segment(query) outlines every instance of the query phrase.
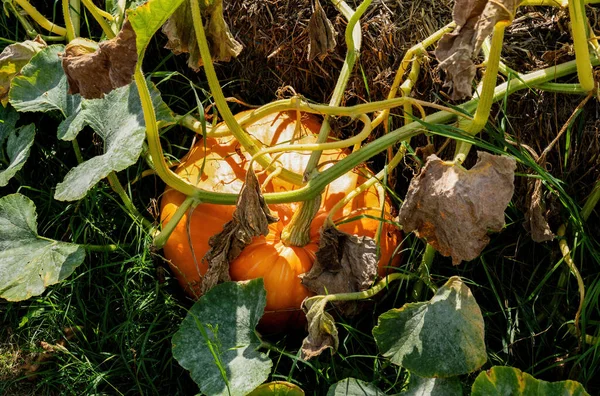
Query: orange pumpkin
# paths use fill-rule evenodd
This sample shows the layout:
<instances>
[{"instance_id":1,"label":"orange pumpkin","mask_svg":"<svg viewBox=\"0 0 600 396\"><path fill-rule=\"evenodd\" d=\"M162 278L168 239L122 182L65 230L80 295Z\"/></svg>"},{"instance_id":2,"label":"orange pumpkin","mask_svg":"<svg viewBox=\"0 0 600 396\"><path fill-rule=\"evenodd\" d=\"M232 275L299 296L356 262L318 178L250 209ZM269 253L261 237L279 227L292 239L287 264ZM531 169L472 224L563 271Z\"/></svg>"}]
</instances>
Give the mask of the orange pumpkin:
<instances>
[{"instance_id":1,"label":"orange pumpkin","mask_svg":"<svg viewBox=\"0 0 600 396\"><path fill-rule=\"evenodd\" d=\"M265 237L256 237L230 265L230 275L233 280L245 280L263 277L267 294L266 313L261 323L265 329L276 330L302 316L300 308L301 302L312 293L301 284L298 276L310 269L314 261L319 241L319 231L332 207L347 194L363 182L364 178L352 171L330 183L323 193L321 206L310 227L310 243L303 247L287 246L280 239L281 232L299 207L299 203L268 205L280 221L270 225L270 234ZM209 248L208 241L211 236L221 231L224 224L231 219L235 209L234 205L219 205L203 203L197 206L191 215L188 234L188 216L183 217L164 247L164 253L178 280L188 294L197 298L202 275L207 271L207 264L201 260ZM219 192L238 193L242 187L250 157L242 151L234 137L204 140L196 144L177 169L176 173L203 189ZM321 124L314 116L304 114L299 126L294 112L284 112L270 115L247 127L246 131L264 145L269 146L293 140L305 142L313 142ZM334 219L356 218L337 227L348 233L374 237L380 224L381 213L379 195L374 187L360 194L335 215ZM391 257L400 240L400 233L395 227L385 222L380 244L380 274L384 276L387 266L397 264L400 256ZM161 222L166 223L185 199L184 195L167 187L161 201ZM289 152L276 157L286 168L301 174L305 169L310 152ZM323 169L346 156L340 149L323 152L320 163ZM266 185L264 191L270 192L286 191L294 187L289 183L276 178ZM387 201L385 207L388 218L390 209ZM261 174L258 181L263 183L266 176Z\"/></svg>"}]
</instances>

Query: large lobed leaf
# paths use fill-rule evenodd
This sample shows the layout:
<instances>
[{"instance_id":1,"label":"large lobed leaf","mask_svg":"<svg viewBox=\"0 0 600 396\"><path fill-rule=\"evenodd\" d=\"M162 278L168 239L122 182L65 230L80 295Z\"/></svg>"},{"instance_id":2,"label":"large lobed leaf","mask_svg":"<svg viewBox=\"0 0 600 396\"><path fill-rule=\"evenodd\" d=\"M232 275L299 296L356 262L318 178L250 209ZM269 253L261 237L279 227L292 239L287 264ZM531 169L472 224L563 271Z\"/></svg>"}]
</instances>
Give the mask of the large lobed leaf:
<instances>
[{"instance_id":1,"label":"large lobed leaf","mask_svg":"<svg viewBox=\"0 0 600 396\"><path fill-rule=\"evenodd\" d=\"M496 366L479 374L472 386L472 396L502 396L506 395L517 396L540 396L551 395L574 396L589 396L581 384L575 381L570 380L557 382L548 382L539 380L528 374L516 368Z\"/></svg>"},{"instance_id":2,"label":"large lobed leaf","mask_svg":"<svg viewBox=\"0 0 600 396\"><path fill-rule=\"evenodd\" d=\"M82 126L88 123L104 141L104 154L97 156L86 161L69 171L62 182L57 185L54 199L68 201L82 199L89 189L111 172L121 171L134 164L140 156L145 136L145 124L139 96L136 85L132 83L126 86L113 90L102 99L83 100L81 110L76 116ZM158 91L155 87L149 86L158 121L169 123L173 121L173 117L169 109L162 100Z\"/></svg>"},{"instance_id":3,"label":"large lobed leaf","mask_svg":"<svg viewBox=\"0 0 600 396\"><path fill-rule=\"evenodd\" d=\"M228 282L215 286L195 303L182 323L179 330L173 337L173 355L180 365L190 371L191 377L199 386L202 393L210 395L246 395L266 380L271 370L272 362L266 355L257 351L262 343L254 329L264 312L266 301L266 294L262 279L257 279L242 283Z\"/></svg>"},{"instance_id":4,"label":"large lobed leaf","mask_svg":"<svg viewBox=\"0 0 600 396\"><path fill-rule=\"evenodd\" d=\"M330 386L326 396L385 396L385 393L378 388L376 386L355 378L346 378Z\"/></svg>"},{"instance_id":5,"label":"large lobed leaf","mask_svg":"<svg viewBox=\"0 0 600 396\"><path fill-rule=\"evenodd\" d=\"M68 136L72 139L81 128L81 124L72 124L81 107L81 97L77 95L69 95L67 80L61 65L60 55L66 48L62 45L53 45L43 49L33 57L29 63L21 70L21 74L12 80L9 96L10 102L18 112L38 112L59 111L66 118L59 126L59 137Z\"/></svg>"},{"instance_id":6,"label":"large lobed leaf","mask_svg":"<svg viewBox=\"0 0 600 396\"><path fill-rule=\"evenodd\" d=\"M437 292L429 302L409 303L398 309L393 309L379 316L378 325L372 330L375 340L381 353L395 364L399 365L423 377L440 377L444 378L473 372L482 366L487 359L484 337L484 323L480 309L469 289L458 277L452 277Z\"/></svg>"},{"instance_id":7,"label":"large lobed leaf","mask_svg":"<svg viewBox=\"0 0 600 396\"><path fill-rule=\"evenodd\" d=\"M20 301L41 294L47 286L57 283L69 276L83 261L85 254L84 249L78 245L56 241L40 237L37 233L37 217L35 205L31 200L20 194L13 194L0 198L0 296L11 301Z\"/></svg>"}]
</instances>

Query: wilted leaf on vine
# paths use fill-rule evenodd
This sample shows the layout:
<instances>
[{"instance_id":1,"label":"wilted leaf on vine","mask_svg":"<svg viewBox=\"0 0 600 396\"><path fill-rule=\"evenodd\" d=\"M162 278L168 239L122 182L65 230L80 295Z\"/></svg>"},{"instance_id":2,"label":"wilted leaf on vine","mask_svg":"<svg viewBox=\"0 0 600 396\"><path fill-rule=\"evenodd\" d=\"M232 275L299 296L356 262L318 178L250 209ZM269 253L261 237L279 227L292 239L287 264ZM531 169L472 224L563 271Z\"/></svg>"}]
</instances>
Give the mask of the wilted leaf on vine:
<instances>
[{"instance_id":1,"label":"wilted leaf on vine","mask_svg":"<svg viewBox=\"0 0 600 396\"><path fill-rule=\"evenodd\" d=\"M247 395L267 379L271 370L272 362L267 355L257 350L262 343L255 329L264 312L266 297L263 280L259 278L245 282L228 282L217 286L201 297L191 308L172 339L174 357L182 367L190 371L191 378L198 384L200 392L205 395L242 396Z\"/></svg>"},{"instance_id":2,"label":"wilted leaf on vine","mask_svg":"<svg viewBox=\"0 0 600 396\"><path fill-rule=\"evenodd\" d=\"M283 381L275 381L266 383L259 386L253 391L247 395L249 396L304 396L305 394L303 390L299 387L291 383Z\"/></svg>"},{"instance_id":3,"label":"wilted leaf on vine","mask_svg":"<svg viewBox=\"0 0 600 396\"><path fill-rule=\"evenodd\" d=\"M533 376L513 367L494 366L490 369L479 374L472 385L472 396L498 396L509 395L513 396L544 395L581 396L589 396L582 385L578 382L570 380L555 382L548 382L534 378Z\"/></svg>"},{"instance_id":4,"label":"wilted leaf on vine","mask_svg":"<svg viewBox=\"0 0 600 396\"><path fill-rule=\"evenodd\" d=\"M68 277L83 261L85 257L85 251L81 246L40 237L37 231L37 216L35 204L28 198L20 194L12 194L0 198L0 296L10 301L20 301L42 294L46 287L57 283Z\"/></svg>"},{"instance_id":5,"label":"wilted leaf on vine","mask_svg":"<svg viewBox=\"0 0 600 396\"><path fill-rule=\"evenodd\" d=\"M260 185L252 168L247 171L245 183L240 192L237 203L236 209L233 214L233 219L227 222L220 233L212 236L209 240L210 249L202 259L208 263L208 269L203 279L201 293L204 294L218 283L231 280L229 273L229 265L256 236L262 235L266 236L269 232L269 224L277 222L278 218L272 215L260 191Z\"/></svg>"},{"instance_id":6,"label":"wilted leaf on vine","mask_svg":"<svg viewBox=\"0 0 600 396\"><path fill-rule=\"evenodd\" d=\"M308 298L303 301L302 307L306 314L308 325L308 335L303 341L301 352L303 359L307 360L320 355L324 351L329 348L336 352L339 344L338 331L333 318L330 314L325 311L328 300L320 295L315 297Z\"/></svg>"},{"instance_id":7,"label":"wilted leaf on vine","mask_svg":"<svg viewBox=\"0 0 600 396\"><path fill-rule=\"evenodd\" d=\"M450 162L445 162L434 155L430 156L420 174L414 177L410 184L406 199L400 210L399 219L406 232L415 231L418 237L423 238L444 256L451 256L454 265L458 265L463 260L469 261L477 257L489 242L488 231L499 232L504 226L504 212L514 192L514 173L517 165L514 159L506 156L498 156L483 152L478 152L478 161L469 171Z\"/></svg>"},{"instance_id":8,"label":"wilted leaf on vine","mask_svg":"<svg viewBox=\"0 0 600 396\"><path fill-rule=\"evenodd\" d=\"M475 76L476 68L471 58L479 51L484 40L492 31L495 24L499 21L512 19L521 0L456 0L453 10L453 19L457 26L453 32L445 34L439 42L435 54L442 68L447 74L445 86L451 87L451 99L458 100L470 97L472 90L472 82Z\"/></svg>"},{"instance_id":9,"label":"wilted leaf on vine","mask_svg":"<svg viewBox=\"0 0 600 396\"><path fill-rule=\"evenodd\" d=\"M379 317L378 324L373 330L373 335L381 354L390 359L392 363L403 367L420 376L446 378L469 373L479 369L487 360L484 338L484 323L481 311L470 290L457 276L449 279L428 302L408 303L401 308L388 311Z\"/></svg>"},{"instance_id":10,"label":"wilted leaf on vine","mask_svg":"<svg viewBox=\"0 0 600 396\"><path fill-rule=\"evenodd\" d=\"M527 208L524 225L525 229L531 233L532 240L536 242L545 242L553 239L554 235L545 216L545 206L543 198L542 180L538 179L528 181L528 192L526 202Z\"/></svg>"},{"instance_id":11,"label":"wilted leaf on vine","mask_svg":"<svg viewBox=\"0 0 600 396\"><path fill-rule=\"evenodd\" d=\"M224 19L222 0L199 1L203 19L208 22L205 25L205 32L213 62L228 61L233 57L237 57L243 48L242 44L235 40L228 27ZM167 21L162 28L163 33L167 35L168 41L166 48L171 49L174 54L189 53L188 66L197 72L203 63L200 54L194 28L190 6L190 2L184 2Z\"/></svg>"},{"instance_id":12,"label":"wilted leaf on vine","mask_svg":"<svg viewBox=\"0 0 600 396\"><path fill-rule=\"evenodd\" d=\"M325 12L320 4L319 0L315 0L315 8L313 14L310 19L308 24L309 46L308 60L311 61L317 56L321 61L327 56L328 52L333 50L336 46L335 31L331 22L327 17Z\"/></svg>"},{"instance_id":13,"label":"wilted leaf on vine","mask_svg":"<svg viewBox=\"0 0 600 396\"><path fill-rule=\"evenodd\" d=\"M37 53L47 46L44 40L38 35L34 40L27 40L23 42L9 45L0 53L0 102L5 108L8 102L8 96L12 79L19 74L21 70L31 59Z\"/></svg>"},{"instance_id":14,"label":"wilted leaf on vine","mask_svg":"<svg viewBox=\"0 0 600 396\"><path fill-rule=\"evenodd\" d=\"M136 42L136 35L129 21L125 21L119 34L112 39L97 44L89 40L77 39L68 44L62 57L62 65L68 80L70 94L80 93L82 97L89 99L101 98L114 89L127 85L131 82L137 61Z\"/></svg>"},{"instance_id":15,"label":"wilted leaf on vine","mask_svg":"<svg viewBox=\"0 0 600 396\"><path fill-rule=\"evenodd\" d=\"M326 396L385 396L385 393L374 385L355 378L346 378L330 386Z\"/></svg>"},{"instance_id":16,"label":"wilted leaf on vine","mask_svg":"<svg viewBox=\"0 0 600 396\"><path fill-rule=\"evenodd\" d=\"M321 295L356 292L368 289L376 278L378 273L377 245L374 239L364 236L351 235L339 230L335 227L327 225L321 231L320 240L315 262L309 272L301 275L302 284L315 293ZM353 315L358 313L358 305L353 302L336 303L337 308L345 315Z\"/></svg>"}]
</instances>

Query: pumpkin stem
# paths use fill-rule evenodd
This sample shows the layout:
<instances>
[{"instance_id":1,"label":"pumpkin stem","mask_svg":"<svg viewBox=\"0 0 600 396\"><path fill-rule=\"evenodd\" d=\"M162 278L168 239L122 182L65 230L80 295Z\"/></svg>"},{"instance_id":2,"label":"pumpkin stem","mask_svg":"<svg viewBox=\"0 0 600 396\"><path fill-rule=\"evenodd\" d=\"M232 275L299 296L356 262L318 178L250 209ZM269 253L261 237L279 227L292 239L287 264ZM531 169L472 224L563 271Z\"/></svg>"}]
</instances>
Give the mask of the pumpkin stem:
<instances>
[{"instance_id":1,"label":"pumpkin stem","mask_svg":"<svg viewBox=\"0 0 600 396\"><path fill-rule=\"evenodd\" d=\"M290 221L284 228L281 234L281 241L287 246L299 246L299 247L307 245L311 241L310 232L310 227L313 219L321 206L321 195L318 195L315 199L304 201L300 204L299 210L295 212Z\"/></svg>"}]
</instances>

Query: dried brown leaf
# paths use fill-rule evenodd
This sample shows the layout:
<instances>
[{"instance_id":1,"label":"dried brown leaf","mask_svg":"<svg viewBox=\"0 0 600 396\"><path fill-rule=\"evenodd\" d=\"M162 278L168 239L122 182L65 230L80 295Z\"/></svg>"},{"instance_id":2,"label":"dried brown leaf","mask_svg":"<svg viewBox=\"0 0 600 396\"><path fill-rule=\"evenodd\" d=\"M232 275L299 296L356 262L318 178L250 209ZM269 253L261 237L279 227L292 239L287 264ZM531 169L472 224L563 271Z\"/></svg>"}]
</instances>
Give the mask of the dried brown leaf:
<instances>
[{"instance_id":1,"label":"dried brown leaf","mask_svg":"<svg viewBox=\"0 0 600 396\"><path fill-rule=\"evenodd\" d=\"M233 57L237 57L243 48L243 45L236 40L231 33L224 19L223 10L223 4L222 0L211 0L208 5L204 2L200 2L201 11L203 18L207 22L205 26L205 32L213 62L228 61ZM188 66L196 72L203 64L200 54L191 14L190 3L187 1L181 5L162 27L162 31L168 38L168 42L165 47L177 55L183 53L189 53Z\"/></svg>"},{"instance_id":2,"label":"dried brown leaf","mask_svg":"<svg viewBox=\"0 0 600 396\"><path fill-rule=\"evenodd\" d=\"M256 236L262 235L266 236L269 232L269 224L277 222L278 218L272 215L260 191L260 185L251 167L247 173L245 183L240 192L236 209L231 220L224 225L223 231L211 237L209 241L210 249L202 259L208 263L208 270L203 278L201 291L203 295L218 283L230 280L229 271L229 265Z\"/></svg>"},{"instance_id":3,"label":"dried brown leaf","mask_svg":"<svg viewBox=\"0 0 600 396\"><path fill-rule=\"evenodd\" d=\"M376 278L378 271L377 245L373 239L365 236L358 236L345 233L332 226L325 226L321 231L319 249L316 253L316 259L310 271L301 276L302 284L316 294L332 294L356 292L368 289ZM358 306L353 301L335 304L346 315L353 315L358 313Z\"/></svg>"},{"instance_id":4,"label":"dried brown leaf","mask_svg":"<svg viewBox=\"0 0 600 396\"><path fill-rule=\"evenodd\" d=\"M514 191L514 172L516 168L516 161L511 157L493 155L485 152L478 152L478 161L469 171L450 162L445 162L434 155L430 156L420 174L412 179L405 201L400 210L399 219L406 232L415 231L418 237L423 238L444 256L451 256L454 265L458 265L463 260L471 260L477 257L489 242L488 231L499 232L504 226L504 211L510 201Z\"/></svg>"},{"instance_id":5,"label":"dried brown leaf","mask_svg":"<svg viewBox=\"0 0 600 396\"><path fill-rule=\"evenodd\" d=\"M19 74L21 70L30 60L37 53L47 46L44 40L39 35L33 40L27 40L23 42L9 45L0 53L0 102L5 108L7 104L10 87L12 79Z\"/></svg>"},{"instance_id":6,"label":"dried brown leaf","mask_svg":"<svg viewBox=\"0 0 600 396\"><path fill-rule=\"evenodd\" d=\"M324 351L329 348L333 349L334 353L337 349L339 344L338 331L333 318L330 314L325 311L327 303L327 299L320 297L313 297L304 300L302 307L305 312L308 323L308 335L303 341L301 350L302 354L302 359L308 360L319 355Z\"/></svg>"},{"instance_id":7,"label":"dried brown leaf","mask_svg":"<svg viewBox=\"0 0 600 396\"><path fill-rule=\"evenodd\" d=\"M327 56L328 52L334 50L337 43L335 37L336 33L332 23L327 17L325 12L320 4L319 0L315 0L315 6L313 14L310 19L308 25L309 44L308 51L308 60L311 61L317 56L321 61Z\"/></svg>"},{"instance_id":8,"label":"dried brown leaf","mask_svg":"<svg viewBox=\"0 0 600 396\"><path fill-rule=\"evenodd\" d=\"M62 65L68 80L70 94L80 93L82 97L89 99L100 98L114 89L127 85L131 82L137 61L136 42L136 34L127 20L118 35L114 38L97 44L88 40L77 39L68 44L62 57Z\"/></svg>"},{"instance_id":9,"label":"dried brown leaf","mask_svg":"<svg viewBox=\"0 0 600 396\"><path fill-rule=\"evenodd\" d=\"M453 19L457 26L453 32L445 34L439 42L435 54L442 68L447 74L445 86L451 88L451 99L456 100L471 97L472 93L472 82L475 76L476 68L471 58L479 51L484 40L492 31L495 24L501 20L512 20L517 7L521 0L456 0L453 10Z\"/></svg>"},{"instance_id":10,"label":"dried brown leaf","mask_svg":"<svg viewBox=\"0 0 600 396\"><path fill-rule=\"evenodd\" d=\"M545 204L543 198L542 181L538 179L529 181L528 189L527 202L526 202L528 210L525 214L525 221L524 225L525 229L531 233L531 238L536 242L545 242L553 239L554 235L545 216Z\"/></svg>"}]
</instances>

